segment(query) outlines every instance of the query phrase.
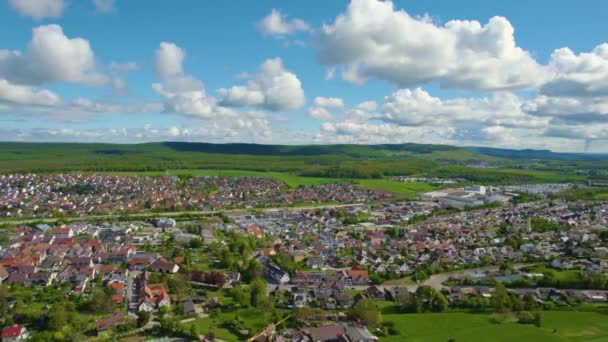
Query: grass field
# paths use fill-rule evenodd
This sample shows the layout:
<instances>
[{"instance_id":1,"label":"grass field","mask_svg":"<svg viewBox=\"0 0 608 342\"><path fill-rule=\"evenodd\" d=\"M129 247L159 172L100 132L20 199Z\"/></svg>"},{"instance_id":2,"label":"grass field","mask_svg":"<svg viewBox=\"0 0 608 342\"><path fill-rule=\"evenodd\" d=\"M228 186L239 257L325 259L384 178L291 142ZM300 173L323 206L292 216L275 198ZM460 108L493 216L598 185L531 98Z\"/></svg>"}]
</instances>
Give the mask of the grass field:
<instances>
[{"instance_id":1,"label":"grass field","mask_svg":"<svg viewBox=\"0 0 608 342\"><path fill-rule=\"evenodd\" d=\"M362 180L356 180L355 184L359 185L365 188L377 190L381 190L395 193L401 196L408 197L414 196L421 193L430 191L436 188L431 185L424 183L419 183L397 182L386 179L364 179Z\"/></svg>"},{"instance_id":2,"label":"grass field","mask_svg":"<svg viewBox=\"0 0 608 342\"><path fill-rule=\"evenodd\" d=\"M530 267L530 272L547 274L548 273L552 274L555 280L562 282L569 283L575 282L580 279L580 275L581 271L579 270L558 270L547 267L543 265L538 265Z\"/></svg>"},{"instance_id":3,"label":"grass field","mask_svg":"<svg viewBox=\"0 0 608 342\"><path fill-rule=\"evenodd\" d=\"M196 325L200 333L205 334L210 332L214 332L217 338L226 341L240 341L243 340L226 328L222 327L222 323L234 321L237 319L242 321L245 327L250 330L250 333L256 333L265 327L272 319L270 313L263 313L258 310L251 308L227 312L223 312L214 317L207 317L183 324L185 329L190 329L191 325Z\"/></svg>"},{"instance_id":4,"label":"grass field","mask_svg":"<svg viewBox=\"0 0 608 342\"><path fill-rule=\"evenodd\" d=\"M379 339L384 342L400 341L423 342L447 341L451 339L457 342L466 341L495 341L499 342L516 341L520 342L581 341L608 341L608 316L592 312L550 311L542 313L542 324L540 328L530 325L524 325L512 322L498 324L490 322L490 316L485 314L452 313L436 314L391 314L383 315L383 321L393 321L400 334Z\"/></svg>"}]
</instances>

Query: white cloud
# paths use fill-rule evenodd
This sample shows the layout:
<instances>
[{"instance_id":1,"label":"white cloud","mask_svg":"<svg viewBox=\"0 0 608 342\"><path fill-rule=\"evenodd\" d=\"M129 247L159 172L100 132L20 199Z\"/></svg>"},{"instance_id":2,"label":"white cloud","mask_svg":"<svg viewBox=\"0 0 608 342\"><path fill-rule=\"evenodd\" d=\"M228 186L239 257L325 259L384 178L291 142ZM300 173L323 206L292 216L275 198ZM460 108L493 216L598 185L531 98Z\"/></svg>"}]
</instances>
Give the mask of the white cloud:
<instances>
[{"instance_id":1,"label":"white cloud","mask_svg":"<svg viewBox=\"0 0 608 342\"><path fill-rule=\"evenodd\" d=\"M165 111L193 116L205 119L210 119L220 116L236 116L235 112L229 109L218 106L215 98L211 97L206 94L203 82L189 75L186 75L183 70L183 62L186 56L185 51L173 43L166 42L162 42L155 53L154 67L156 73L162 82L151 85L155 91L164 98Z\"/></svg>"},{"instance_id":2,"label":"white cloud","mask_svg":"<svg viewBox=\"0 0 608 342\"><path fill-rule=\"evenodd\" d=\"M107 77L96 71L95 57L88 41L82 38L68 38L64 33L61 27L57 25L47 25L34 28L32 38L23 54L18 51L0 50L0 77L14 84L37 85L63 81L93 85L101 85L107 81Z\"/></svg>"},{"instance_id":3,"label":"white cloud","mask_svg":"<svg viewBox=\"0 0 608 342\"><path fill-rule=\"evenodd\" d=\"M318 120L329 121L333 118L332 117L331 113L326 109L322 107L312 107L314 108L310 108L307 112L307 115L311 118Z\"/></svg>"},{"instance_id":4,"label":"white cloud","mask_svg":"<svg viewBox=\"0 0 608 342\"><path fill-rule=\"evenodd\" d=\"M544 134L545 136L566 138L568 139L591 140L608 140L608 124L603 124L601 125L560 125L552 126L547 129Z\"/></svg>"},{"instance_id":5,"label":"white cloud","mask_svg":"<svg viewBox=\"0 0 608 342\"><path fill-rule=\"evenodd\" d=\"M176 137L180 135L180 129L174 126L168 129L167 134L172 137Z\"/></svg>"},{"instance_id":6,"label":"white cloud","mask_svg":"<svg viewBox=\"0 0 608 342\"><path fill-rule=\"evenodd\" d=\"M528 116L521 110L522 102L516 95L509 93L495 93L491 97L442 99L431 95L419 87L414 89L401 89L386 97L379 117L383 120L405 126L441 125L447 126L461 123L526 127L535 127L545 124L547 120Z\"/></svg>"},{"instance_id":7,"label":"white cloud","mask_svg":"<svg viewBox=\"0 0 608 342\"><path fill-rule=\"evenodd\" d=\"M329 97L331 98L323 97L316 97L314 100L314 104L319 107L330 108L340 108L344 107L344 103L342 99L340 98L335 98Z\"/></svg>"},{"instance_id":8,"label":"white cloud","mask_svg":"<svg viewBox=\"0 0 608 342\"><path fill-rule=\"evenodd\" d=\"M109 66L110 73L112 77L112 85L115 90L121 90L127 87L124 78L128 73L136 71L140 69L139 65L134 62L120 63L112 62Z\"/></svg>"},{"instance_id":9,"label":"white cloud","mask_svg":"<svg viewBox=\"0 0 608 342\"><path fill-rule=\"evenodd\" d=\"M22 15L28 16L37 20L45 18L54 17L58 17L62 14L64 7L64 0L8 0L9 5Z\"/></svg>"},{"instance_id":10,"label":"white cloud","mask_svg":"<svg viewBox=\"0 0 608 342\"><path fill-rule=\"evenodd\" d=\"M272 111L292 110L300 108L304 105L305 98L301 83L297 76L293 73L285 69L280 58L267 59L261 66L259 71L256 75L250 76L246 85L219 89L218 91L223 97L221 101L222 105L237 107L247 106L250 107L256 107Z\"/></svg>"},{"instance_id":11,"label":"white cloud","mask_svg":"<svg viewBox=\"0 0 608 342\"><path fill-rule=\"evenodd\" d=\"M358 109L366 111L375 111L377 108L378 107L376 102L374 101L367 101L359 103L356 107L356 109Z\"/></svg>"},{"instance_id":12,"label":"white cloud","mask_svg":"<svg viewBox=\"0 0 608 342\"><path fill-rule=\"evenodd\" d=\"M529 114L540 117L551 118L555 121L574 123L589 123L587 124L608 122L608 97L590 97L586 96L578 97L567 97L563 96L557 97L553 97L540 95L528 101L523 105L523 109Z\"/></svg>"},{"instance_id":13,"label":"white cloud","mask_svg":"<svg viewBox=\"0 0 608 342\"><path fill-rule=\"evenodd\" d=\"M316 138L317 142L335 143L371 144L390 143L423 142L447 143L454 133L454 129L448 128L422 127L406 127L388 123L362 123L347 121L333 123L324 123L321 127L320 131Z\"/></svg>"},{"instance_id":14,"label":"white cloud","mask_svg":"<svg viewBox=\"0 0 608 342\"><path fill-rule=\"evenodd\" d=\"M182 76L183 74L183 62L186 55L183 49L182 49L173 43L167 42L161 42L159 48L156 50L154 62L154 68L157 75L162 79L167 79Z\"/></svg>"},{"instance_id":15,"label":"white cloud","mask_svg":"<svg viewBox=\"0 0 608 342\"><path fill-rule=\"evenodd\" d=\"M293 34L300 31L309 31L310 29L309 25L301 19L294 19L288 20L286 15L282 14L278 9L273 9L270 13L257 24L258 29L263 33L274 36L281 36Z\"/></svg>"},{"instance_id":16,"label":"white cloud","mask_svg":"<svg viewBox=\"0 0 608 342\"><path fill-rule=\"evenodd\" d=\"M114 0L93 0L93 2L97 11L101 13L106 13L110 12L114 10Z\"/></svg>"},{"instance_id":17,"label":"white cloud","mask_svg":"<svg viewBox=\"0 0 608 342\"><path fill-rule=\"evenodd\" d=\"M583 53L577 55L568 48L563 48L555 50L552 55L549 63L549 67L553 75L552 79L542 86L541 93L550 96L608 96L608 43L604 43L594 48L591 52Z\"/></svg>"},{"instance_id":18,"label":"white cloud","mask_svg":"<svg viewBox=\"0 0 608 342\"><path fill-rule=\"evenodd\" d=\"M530 88L538 86L546 76L544 68L537 64L530 54L516 45L514 38L514 29L508 20L502 17L492 17L485 26L476 21L450 21L440 27L427 19L413 17L404 11L394 9L392 1L364 0L352 0L346 12L338 16L332 24L322 26L314 36L320 62L327 67L344 67L343 78L359 84L369 78L383 79L404 87L437 81L442 87L456 87L475 90L500 90Z\"/></svg>"},{"instance_id":19,"label":"white cloud","mask_svg":"<svg viewBox=\"0 0 608 342\"><path fill-rule=\"evenodd\" d=\"M23 105L37 105L50 106L59 104L61 101L60 97L56 94L48 90L36 90L30 86L16 85L10 83L4 79L0 79L0 102L5 102Z\"/></svg>"}]
</instances>

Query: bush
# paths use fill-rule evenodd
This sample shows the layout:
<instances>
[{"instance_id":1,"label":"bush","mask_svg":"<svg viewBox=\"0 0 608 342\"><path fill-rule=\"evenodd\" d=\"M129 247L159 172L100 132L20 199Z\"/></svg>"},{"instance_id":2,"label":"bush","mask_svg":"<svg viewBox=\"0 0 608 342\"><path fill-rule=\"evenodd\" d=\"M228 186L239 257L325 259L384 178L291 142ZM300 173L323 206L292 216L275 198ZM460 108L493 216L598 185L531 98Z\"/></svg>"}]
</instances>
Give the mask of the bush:
<instances>
[{"instance_id":1,"label":"bush","mask_svg":"<svg viewBox=\"0 0 608 342\"><path fill-rule=\"evenodd\" d=\"M537 326L535 327L540 327L542 322L541 314L539 312L531 313L527 311L522 311L517 314L518 323L523 324L529 324Z\"/></svg>"},{"instance_id":2,"label":"bush","mask_svg":"<svg viewBox=\"0 0 608 342\"><path fill-rule=\"evenodd\" d=\"M534 320L534 315L531 313L527 311L522 311L517 314L517 322L521 324L533 324Z\"/></svg>"}]
</instances>

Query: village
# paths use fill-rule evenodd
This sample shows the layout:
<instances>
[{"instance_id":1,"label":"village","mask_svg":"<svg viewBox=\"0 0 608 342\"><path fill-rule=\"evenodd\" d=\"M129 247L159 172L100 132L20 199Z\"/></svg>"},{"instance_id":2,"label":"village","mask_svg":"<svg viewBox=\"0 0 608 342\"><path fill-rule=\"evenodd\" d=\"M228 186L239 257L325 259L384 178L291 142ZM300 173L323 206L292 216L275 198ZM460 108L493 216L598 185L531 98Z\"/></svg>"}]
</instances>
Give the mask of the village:
<instances>
[{"instance_id":1,"label":"village","mask_svg":"<svg viewBox=\"0 0 608 342\"><path fill-rule=\"evenodd\" d=\"M501 205L463 211L425 193L416 201L379 202L303 209L253 210L180 220L161 216L142 220L94 222L84 220L63 224L38 224L7 227L0 246L0 284L8 287L0 300L12 313L6 333L24 336L34 332L25 327L33 320L15 298L20 292L38 288L59 289L66 297L82 303L107 301L112 304L91 315L87 329L99 334L155 329L162 334L185 334L212 341L211 329L199 329L198 325L220 316L216 311L243 313L246 307L272 308L271 313L298 311L298 328L260 330L261 326L223 322L223 328L238 337L260 340L293 340L293 336L302 336L301 341L331 341L343 336L349 341L372 341L388 331L351 314L368 300L401 307L427 287L439 300L438 309L489 304L496 286L506 286L511 296L541 306L607 302L608 250L608 204L604 202L574 201L542 197L526 203L501 202ZM2 179L22 202L20 210L34 203L70 203L77 208L87 208L82 204L142 206L145 197L158 204L197 186L216 189L213 196L195 201L199 205L254 205L260 201L277 201L289 195L305 200L353 202L380 196L345 185L329 185L284 192L282 183L239 177L232 180L220 178L187 179L189 186L177 187L178 178L133 178L86 176L43 176L43 187L31 185L34 176L13 176ZM82 180L53 201L47 195L57 193L60 180ZM149 191L126 199L124 194L138 184ZM467 188L469 192L485 191L479 186ZM162 201L153 196L163 193Z\"/></svg>"},{"instance_id":2,"label":"village","mask_svg":"<svg viewBox=\"0 0 608 342\"><path fill-rule=\"evenodd\" d=\"M65 216L77 216L138 213L144 211L160 212L165 211L212 211L237 208L254 208L272 206L284 206L296 203L325 203L329 202L344 203L369 202L389 198L389 193L356 187L349 183L328 184L290 189L284 183L273 178L257 177L190 177L166 176L160 177L60 174L52 175L30 174L9 174L0 176L0 217L35 217L39 218Z\"/></svg>"}]
</instances>

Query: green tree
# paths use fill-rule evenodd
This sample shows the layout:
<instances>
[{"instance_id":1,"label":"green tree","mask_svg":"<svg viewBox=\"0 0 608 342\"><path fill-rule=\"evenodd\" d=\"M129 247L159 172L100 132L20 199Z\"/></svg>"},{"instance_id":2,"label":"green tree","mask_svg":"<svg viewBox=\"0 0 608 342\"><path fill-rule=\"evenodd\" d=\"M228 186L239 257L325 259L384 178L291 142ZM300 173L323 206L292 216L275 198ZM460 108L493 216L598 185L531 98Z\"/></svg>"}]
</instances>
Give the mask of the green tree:
<instances>
[{"instance_id":1,"label":"green tree","mask_svg":"<svg viewBox=\"0 0 608 342\"><path fill-rule=\"evenodd\" d=\"M365 298L359 301L354 307L352 311L352 315L356 318L360 320L366 325L371 328L375 328L380 324L381 320L381 314L373 301L369 299Z\"/></svg>"},{"instance_id":2,"label":"green tree","mask_svg":"<svg viewBox=\"0 0 608 342\"><path fill-rule=\"evenodd\" d=\"M433 297L431 305L431 311L436 312L441 312L445 311L448 307L449 304L447 300L443 294L439 292L436 292Z\"/></svg>"},{"instance_id":3,"label":"green tree","mask_svg":"<svg viewBox=\"0 0 608 342\"><path fill-rule=\"evenodd\" d=\"M500 312L504 312L508 311L511 307L512 302L507 292L505 287L502 283L498 283L495 287L491 299L491 304L495 310L495 311Z\"/></svg>"},{"instance_id":4,"label":"green tree","mask_svg":"<svg viewBox=\"0 0 608 342\"><path fill-rule=\"evenodd\" d=\"M261 278L263 270L263 266L255 259L251 259L248 264L243 275L245 283L246 282L251 282L258 278Z\"/></svg>"},{"instance_id":5,"label":"green tree","mask_svg":"<svg viewBox=\"0 0 608 342\"><path fill-rule=\"evenodd\" d=\"M142 327L144 326L150 321L151 315L149 312L145 311L139 311L137 314L137 327Z\"/></svg>"},{"instance_id":6,"label":"green tree","mask_svg":"<svg viewBox=\"0 0 608 342\"><path fill-rule=\"evenodd\" d=\"M252 306L257 308L261 304L265 301L267 296L266 292L267 286L266 282L262 278L257 278L251 283L250 287L251 297L250 296Z\"/></svg>"},{"instance_id":7,"label":"green tree","mask_svg":"<svg viewBox=\"0 0 608 342\"><path fill-rule=\"evenodd\" d=\"M203 241L199 238L192 238L189 243L189 247L193 249L198 249L203 247Z\"/></svg>"},{"instance_id":8,"label":"green tree","mask_svg":"<svg viewBox=\"0 0 608 342\"><path fill-rule=\"evenodd\" d=\"M49 330L57 331L61 331L64 326L68 324L68 315L64 308L61 304L55 304L51 309L48 314L48 326Z\"/></svg>"}]
</instances>

